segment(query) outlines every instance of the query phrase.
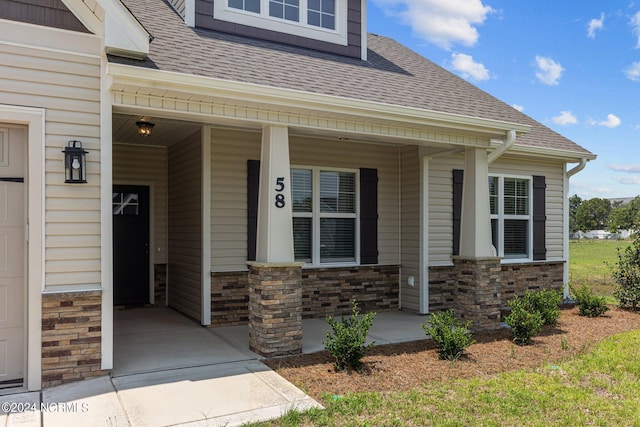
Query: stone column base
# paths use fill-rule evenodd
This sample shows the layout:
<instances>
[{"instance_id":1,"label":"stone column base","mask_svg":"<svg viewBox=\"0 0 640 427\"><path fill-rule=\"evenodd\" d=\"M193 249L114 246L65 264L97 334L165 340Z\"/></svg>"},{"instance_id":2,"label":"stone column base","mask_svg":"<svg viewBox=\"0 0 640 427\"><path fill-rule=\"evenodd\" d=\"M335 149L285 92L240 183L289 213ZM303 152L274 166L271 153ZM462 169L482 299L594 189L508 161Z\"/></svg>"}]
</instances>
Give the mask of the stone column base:
<instances>
[{"instance_id":1,"label":"stone column base","mask_svg":"<svg viewBox=\"0 0 640 427\"><path fill-rule=\"evenodd\" d=\"M499 328L501 319L500 312L501 304L500 283L501 269L500 258L496 257L468 258L454 257L454 264L457 275L457 281L454 296L454 306L459 317L464 321L472 320L471 329L475 331L493 330Z\"/></svg>"},{"instance_id":2,"label":"stone column base","mask_svg":"<svg viewBox=\"0 0 640 427\"><path fill-rule=\"evenodd\" d=\"M266 357L300 354L302 349L302 267L305 263L271 263L249 262L249 276L248 280L249 292L249 344L252 351Z\"/></svg>"}]
</instances>

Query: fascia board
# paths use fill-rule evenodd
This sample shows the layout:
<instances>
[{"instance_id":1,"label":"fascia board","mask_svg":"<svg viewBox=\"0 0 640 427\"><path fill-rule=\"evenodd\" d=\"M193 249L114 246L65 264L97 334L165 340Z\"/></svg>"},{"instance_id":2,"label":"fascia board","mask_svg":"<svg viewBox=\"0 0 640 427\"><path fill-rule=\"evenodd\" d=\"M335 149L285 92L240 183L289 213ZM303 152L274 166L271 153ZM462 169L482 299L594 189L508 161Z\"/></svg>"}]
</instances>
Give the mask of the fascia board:
<instances>
[{"instance_id":1,"label":"fascia board","mask_svg":"<svg viewBox=\"0 0 640 427\"><path fill-rule=\"evenodd\" d=\"M569 163L578 162L582 159L585 159L589 161L593 160L597 158L596 154L578 151L574 151L540 147L523 146L515 144L508 152L507 154L512 154L525 155L539 157L548 157L554 160L562 160Z\"/></svg>"},{"instance_id":2,"label":"fascia board","mask_svg":"<svg viewBox=\"0 0 640 427\"><path fill-rule=\"evenodd\" d=\"M106 53L139 59L144 58L149 52L150 35L140 23L120 1L114 0L96 0L96 7L92 9L84 2L69 0L63 0L64 3L85 26L93 33L104 38Z\"/></svg>"},{"instance_id":3,"label":"fascia board","mask_svg":"<svg viewBox=\"0 0 640 427\"><path fill-rule=\"evenodd\" d=\"M342 97L267 86L212 78L111 63L107 73L114 78L114 83L150 85L157 89L162 88L168 90L183 91L249 102L303 108L369 118L389 120L415 125L425 125L497 135L502 135L509 130L514 130L519 133L527 133L531 130L529 125L454 114Z\"/></svg>"}]
</instances>

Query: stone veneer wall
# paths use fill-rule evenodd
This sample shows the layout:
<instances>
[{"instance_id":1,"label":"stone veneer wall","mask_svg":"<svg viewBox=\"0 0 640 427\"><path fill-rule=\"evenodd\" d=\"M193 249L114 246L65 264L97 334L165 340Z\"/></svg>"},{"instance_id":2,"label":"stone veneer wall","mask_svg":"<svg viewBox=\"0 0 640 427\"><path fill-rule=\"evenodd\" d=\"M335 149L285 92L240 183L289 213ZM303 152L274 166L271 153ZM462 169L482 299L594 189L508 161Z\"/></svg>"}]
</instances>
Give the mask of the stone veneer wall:
<instances>
[{"instance_id":1,"label":"stone veneer wall","mask_svg":"<svg viewBox=\"0 0 640 427\"><path fill-rule=\"evenodd\" d=\"M357 300L359 308L362 312L377 312L395 310L399 309L399 265L388 265L384 266L366 266L331 268L302 269L303 318L323 318L329 316L351 314L351 300Z\"/></svg>"},{"instance_id":2,"label":"stone veneer wall","mask_svg":"<svg viewBox=\"0 0 640 427\"><path fill-rule=\"evenodd\" d=\"M562 290L564 285L563 273L564 261L548 261L546 262L501 264L500 281L500 305L503 307L507 305L507 301L515 295L522 296L527 290L548 289ZM456 293L459 271L456 266L436 266L429 268L429 303L430 311L440 311L452 308L456 309Z\"/></svg>"},{"instance_id":3,"label":"stone veneer wall","mask_svg":"<svg viewBox=\"0 0 640 427\"><path fill-rule=\"evenodd\" d=\"M386 311L399 309L399 265L388 265L386 266L368 266L302 269L302 294L303 318L323 318L329 315L349 314L351 310L351 302L355 297L362 311ZM249 301L248 272L212 272L212 326L222 326L247 324L249 319L248 301Z\"/></svg>"},{"instance_id":4,"label":"stone veneer wall","mask_svg":"<svg viewBox=\"0 0 640 427\"><path fill-rule=\"evenodd\" d=\"M163 307L167 305L167 301L166 297L167 293L167 264L154 264L154 302L156 306Z\"/></svg>"},{"instance_id":5,"label":"stone veneer wall","mask_svg":"<svg viewBox=\"0 0 640 427\"><path fill-rule=\"evenodd\" d=\"M42 387L45 388L65 383L107 375L108 371L101 370L101 311L102 295L101 291L89 291L85 292L72 292L42 295Z\"/></svg>"},{"instance_id":6,"label":"stone veneer wall","mask_svg":"<svg viewBox=\"0 0 640 427\"><path fill-rule=\"evenodd\" d=\"M302 352L302 292L301 269L304 263L268 263L250 262L249 267L248 281L249 285L249 346L251 350L265 357L273 357L287 355L298 354Z\"/></svg>"},{"instance_id":7,"label":"stone veneer wall","mask_svg":"<svg viewBox=\"0 0 640 427\"><path fill-rule=\"evenodd\" d=\"M507 306L507 301L511 299L516 295L521 296L528 290L550 289L562 291L564 286L564 261L558 261L556 262L534 263L502 264L502 270L501 293L503 306Z\"/></svg>"},{"instance_id":8,"label":"stone veneer wall","mask_svg":"<svg viewBox=\"0 0 640 427\"><path fill-rule=\"evenodd\" d=\"M249 302L248 277L248 272L212 272L211 295L211 322L212 326L226 326L247 324L249 319L249 312L248 308Z\"/></svg>"}]
</instances>

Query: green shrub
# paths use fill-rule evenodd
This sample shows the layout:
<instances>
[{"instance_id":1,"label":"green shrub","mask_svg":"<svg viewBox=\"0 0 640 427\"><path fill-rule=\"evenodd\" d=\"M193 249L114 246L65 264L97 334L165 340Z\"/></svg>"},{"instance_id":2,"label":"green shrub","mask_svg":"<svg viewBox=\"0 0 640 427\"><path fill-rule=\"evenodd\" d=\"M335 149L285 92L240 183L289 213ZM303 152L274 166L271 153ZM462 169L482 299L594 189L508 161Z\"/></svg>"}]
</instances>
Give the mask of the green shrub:
<instances>
[{"instance_id":1,"label":"green shrub","mask_svg":"<svg viewBox=\"0 0 640 427\"><path fill-rule=\"evenodd\" d=\"M640 233L638 233L634 239L633 244L627 247L622 251L618 248L618 263L613 266L611 271L613 277L616 282L616 287L612 294L617 298L620 307L636 310L640 307Z\"/></svg>"},{"instance_id":2,"label":"green shrub","mask_svg":"<svg viewBox=\"0 0 640 427\"><path fill-rule=\"evenodd\" d=\"M470 321L463 323L455 318L454 309L433 313L427 323L421 325L427 334L435 341L438 346L439 358L453 361L458 359L463 353L465 349L475 342L471 338L471 334L469 328L472 322Z\"/></svg>"},{"instance_id":3,"label":"green shrub","mask_svg":"<svg viewBox=\"0 0 640 427\"><path fill-rule=\"evenodd\" d=\"M375 342L365 345L368 331L372 325L376 313L367 313L361 316L357 307L357 302L354 300L352 304L352 315L342 317L339 321L330 316L326 319L327 323L331 326L333 333L329 332L326 335L327 339L324 343L325 348L334 357L336 370L341 370L349 368L359 371L362 366L361 360L364 356L367 350L371 348Z\"/></svg>"},{"instance_id":4,"label":"green shrub","mask_svg":"<svg viewBox=\"0 0 640 427\"><path fill-rule=\"evenodd\" d=\"M571 286L571 293L579 309L579 316L598 317L604 314L609 308L606 304L606 297L594 295L587 286L588 285L584 284L578 289Z\"/></svg>"},{"instance_id":5,"label":"green shrub","mask_svg":"<svg viewBox=\"0 0 640 427\"><path fill-rule=\"evenodd\" d=\"M531 343L531 338L540 332L544 322L540 312L529 310L522 299L517 296L508 302L512 312L503 320L510 326L513 337L513 341L517 344L522 345L527 345Z\"/></svg>"},{"instance_id":6,"label":"green shrub","mask_svg":"<svg viewBox=\"0 0 640 427\"><path fill-rule=\"evenodd\" d=\"M525 307L528 311L532 311L540 313L543 321L543 325L555 325L560 316L560 309L559 307L562 301L562 296L560 292L552 290L539 290L537 291L526 291L523 300Z\"/></svg>"}]
</instances>

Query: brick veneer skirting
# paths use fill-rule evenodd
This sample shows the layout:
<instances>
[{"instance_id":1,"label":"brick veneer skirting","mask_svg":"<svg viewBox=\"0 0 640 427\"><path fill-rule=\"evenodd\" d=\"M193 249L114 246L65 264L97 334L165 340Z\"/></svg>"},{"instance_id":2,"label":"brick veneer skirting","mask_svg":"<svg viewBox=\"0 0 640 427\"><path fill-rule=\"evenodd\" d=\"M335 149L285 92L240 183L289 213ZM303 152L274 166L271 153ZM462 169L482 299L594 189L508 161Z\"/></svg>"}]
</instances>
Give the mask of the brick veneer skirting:
<instances>
[{"instance_id":1,"label":"brick veneer skirting","mask_svg":"<svg viewBox=\"0 0 640 427\"><path fill-rule=\"evenodd\" d=\"M336 316L351 313L351 300L356 299L362 311L387 311L399 309L399 265L386 265L384 266L366 266L302 269L302 296L303 318L323 318L330 315ZM248 303L249 299L248 282L248 272L212 272L212 326L223 326L247 324L249 319Z\"/></svg>"},{"instance_id":2,"label":"brick veneer skirting","mask_svg":"<svg viewBox=\"0 0 640 427\"><path fill-rule=\"evenodd\" d=\"M90 291L86 292L72 292L42 295L42 384L43 388L84 379L107 375L108 371L101 370L101 291Z\"/></svg>"}]
</instances>

